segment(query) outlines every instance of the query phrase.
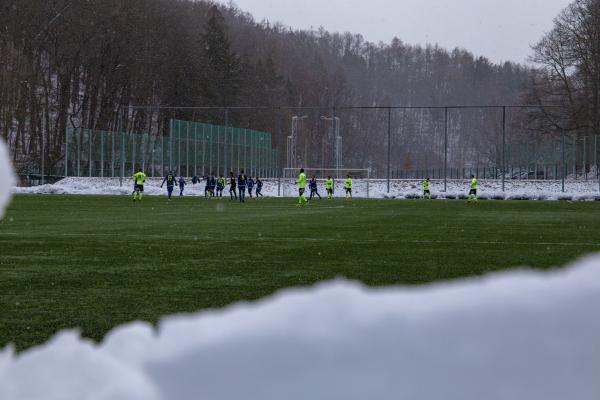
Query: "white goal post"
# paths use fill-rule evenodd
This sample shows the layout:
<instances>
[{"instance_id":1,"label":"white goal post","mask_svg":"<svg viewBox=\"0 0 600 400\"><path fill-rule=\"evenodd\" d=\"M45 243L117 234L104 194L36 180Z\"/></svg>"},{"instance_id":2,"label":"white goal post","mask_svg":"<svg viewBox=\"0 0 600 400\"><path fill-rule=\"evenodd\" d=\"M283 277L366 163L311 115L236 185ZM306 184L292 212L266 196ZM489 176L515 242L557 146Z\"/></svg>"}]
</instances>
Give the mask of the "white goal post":
<instances>
[{"instance_id":1,"label":"white goal post","mask_svg":"<svg viewBox=\"0 0 600 400\"><path fill-rule=\"evenodd\" d=\"M325 180L330 176L334 179L334 193L344 193L344 187L346 176L349 175L353 180L353 193L368 197L370 197L370 179L371 170L363 168L319 168L309 167L304 169L308 182L314 175L320 185L323 185ZM296 196L296 191L297 187L294 185L300 172L300 168L283 168L283 173L280 182L281 187L279 192L286 196Z\"/></svg>"}]
</instances>

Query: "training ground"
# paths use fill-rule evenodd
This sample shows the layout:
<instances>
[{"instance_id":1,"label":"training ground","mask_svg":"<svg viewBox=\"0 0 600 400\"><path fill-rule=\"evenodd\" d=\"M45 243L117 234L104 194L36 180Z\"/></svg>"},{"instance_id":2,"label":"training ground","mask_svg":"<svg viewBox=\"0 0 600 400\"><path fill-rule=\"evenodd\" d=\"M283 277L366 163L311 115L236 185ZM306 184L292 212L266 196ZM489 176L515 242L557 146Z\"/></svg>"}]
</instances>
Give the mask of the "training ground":
<instances>
[{"instance_id":1,"label":"training ground","mask_svg":"<svg viewBox=\"0 0 600 400\"><path fill-rule=\"evenodd\" d=\"M15 195L0 226L0 306L3 311L3 323L0 327L0 347L14 341L19 350L43 342L62 328L81 327L84 336L98 340L115 325L134 320L157 321L161 316L223 306L239 301L262 298L281 288L310 285L319 281L340 277L358 280L370 285L417 284L477 275L524 265L542 269L564 264L584 254L600 251L600 202L534 201L482 201L471 207L463 200L323 200L298 208L292 198L252 200L244 203L194 197L176 198L169 204L164 196L145 196L142 205L134 205L127 196Z\"/></svg>"}]
</instances>

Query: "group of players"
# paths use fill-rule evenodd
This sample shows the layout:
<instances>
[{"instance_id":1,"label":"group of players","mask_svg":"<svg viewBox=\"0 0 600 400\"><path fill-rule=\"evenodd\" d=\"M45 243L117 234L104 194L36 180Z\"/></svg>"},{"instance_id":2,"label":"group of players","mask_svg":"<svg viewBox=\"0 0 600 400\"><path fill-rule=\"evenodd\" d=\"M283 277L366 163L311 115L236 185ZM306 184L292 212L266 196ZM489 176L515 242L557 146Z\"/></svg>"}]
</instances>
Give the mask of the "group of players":
<instances>
[{"instance_id":1,"label":"group of players","mask_svg":"<svg viewBox=\"0 0 600 400\"><path fill-rule=\"evenodd\" d=\"M256 198L263 197L262 193L263 182L259 177L254 178L246 175L242 169L237 177L230 171L229 186L229 190L230 200L238 200L245 203L246 189L250 198L252 198L252 191L256 185ZM297 182L299 190L299 195L298 206L307 205L312 199L317 197L321 199L318 189L316 177L313 175L308 183L310 191L310 196L307 200L305 194L307 183L307 178L304 169L301 169ZM212 173L204 178L206 183L205 188L205 198L214 197L222 198L225 185L225 180L222 175L217 178ZM182 197L186 183L183 177L178 178L170 171L164 178L160 188L167 184L168 201L170 201L176 184L179 184L180 194ZM141 201L143 194L146 176L141 169L131 177L134 181L134 186L133 201ZM478 199L477 194L477 190L478 182L475 176L471 174L471 179L470 190L468 196L468 203L477 203ZM325 182L325 187L328 199L333 199L334 180L329 175ZM353 182L351 176L347 175L344 187L347 199L351 199ZM423 193L423 198L431 199L430 183L430 179L428 178L422 181ZM198 183L198 178L192 178L193 183Z\"/></svg>"},{"instance_id":2,"label":"group of players","mask_svg":"<svg viewBox=\"0 0 600 400\"><path fill-rule=\"evenodd\" d=\"M313 175L309 183L310 195L308 200L304 194L306 190L307 178L304 169L300 169L300 173L297 182L299 190L299 195L298 206L309 204L310 200L317 197L321 200L321 197L318 192L317 178ZM329 176L325 181L325 187L328 199L333 199L334 182L333 177ZM347 175L344 188L345 187L346 199L352 199L352 190L353 182L351 176Z\"/></svg>"},{"instance_id":3,"label":"group of players","mask_svg":"<svg viewBox=\"0 0 600 400\"><path fill-rule=\"evenodd\" d=\"M473 199L473 204L476 204L478 201L477 190L478 182L475 176L471 174L471 179L470 190L468 194L467 201L469 204ZM430 180L431 179L427 178L422 181L423 191L423 199L428 198L426 199L431 199L430 184Z\"/></svg>"}]
</instances>

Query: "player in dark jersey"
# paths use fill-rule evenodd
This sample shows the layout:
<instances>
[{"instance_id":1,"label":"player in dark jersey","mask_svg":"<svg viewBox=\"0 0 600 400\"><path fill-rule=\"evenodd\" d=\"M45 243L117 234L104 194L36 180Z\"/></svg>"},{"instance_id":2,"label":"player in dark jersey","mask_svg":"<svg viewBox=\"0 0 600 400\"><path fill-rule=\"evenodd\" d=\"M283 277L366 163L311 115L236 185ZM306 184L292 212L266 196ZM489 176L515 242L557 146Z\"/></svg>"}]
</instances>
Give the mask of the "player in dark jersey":
<instances>
[{"instance_id":1,"label":"player in dark jersey","mask_svg":"<svg viewBox=\"0 0 600 400\"><path fill-rule=\"evenodd\" d=\"M241 170L240 174L238 176L237 182L238 186L239 196L240 202L245 202L245 193L247 181L247 178L244 172L244 170Z\"/></svg>"},{"instance_id":2,"label":"player in dark jersey","mask_svg":"<svg viewBox=\"0 0 600 400\"><path fill-rule=\"evenodd\" d=\"M237 200L236 187L236 179L233 172L230 172L230 189L229 187L230 200Z\"/></svg>"},{"instance_id":3,"label":"player in dark jersey","mask_svg":"<svg viewBox=\"0 0 600 400\"><path fill-rule=\"evenodd\" d=\"M170 172L165 176L161 185L161 189L166 182L167 185L168 197L168 201L171 201L172 194L176 182L176 178L172 171L168 171Z\"/></svg>"},{"instance_id":4,"label":"player in dark jersey","mask_svg":"<svg viewBox=\"0 0 600 400\"><path fill-rule=\"evenodd\" d=\"M256 197L263 197L263 194L261 193L263 184L262 180L258 177L256 179Z\"/></svg>"}]
</instances>

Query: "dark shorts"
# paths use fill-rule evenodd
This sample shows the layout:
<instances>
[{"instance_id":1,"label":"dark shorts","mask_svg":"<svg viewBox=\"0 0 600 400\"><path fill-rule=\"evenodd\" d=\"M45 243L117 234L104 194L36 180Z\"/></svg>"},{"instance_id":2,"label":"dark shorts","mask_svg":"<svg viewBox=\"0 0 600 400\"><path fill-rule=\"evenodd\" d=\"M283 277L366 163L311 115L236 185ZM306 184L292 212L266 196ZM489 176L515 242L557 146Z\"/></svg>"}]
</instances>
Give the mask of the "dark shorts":
<instances>
[{"instance_id":1,"label":"dark shorts","mask_svg":"<svg viewBox=\"0 0 600 400\"><path fill-rule=\"evenodd\" d=\"M304 194L305 190L304 188L300 188L299 191L299 195L302 196Z\"/></svg>"},{"instance_id":2,"label":"dark shorts","mask_svg":"<svg viewBox=\"0 0 600 400\"><path fill-rule=\"evenodd\" d=\"M346 193L351 193L352 192L352 188L345 188Z\"/></svg>"},{"instance_id":3,"label":"dark shorts","mask_svg":"<svg viewBox=\"0 0 600 400\"><path fill-rule=\"evenodd\" d=\"M135 189L136 190L140 191L138 192L143 192L144 190L144 186L142 185L136 184Z\"/></svg>"},{"instance_id":4,"label":"dark shorts","mask_svg":"<svg viewBox=\"0 0 600 400\"><path fill-rule=\"evenodd\" d=\"M172 192L174 190L174 186L167 186L167 188L168 192Z\"/></svg>"},{"instance_id":5,"label":"dark shorts","mask_svg":"<svg viewBox=\"0 0 600 400\"><path fill-rule=\"evenodd\" d=\"M430 190L424 190L423 193L426 194L430 194Z\"/></svg>"},{"instance_id":6,"label":"dark shorts","mask_svg":"<svg viewBox=\"0 0 600 400\"><path fill-rule=\"evenodd\" d=\"M469 193L469 195L474 194L472 195L477 195L477 189L471 189Z\"/></svg>"},{"instance_id":7,"label":"dark shorts","mask_svg":"<svg viewBox=\"0 0 600 400\"><path fill-rule=\"evenodd\" d=\"M333 189L329 188L326 189L327 193L332 193L333 191Z\"/></svg>"}]
</instances>

